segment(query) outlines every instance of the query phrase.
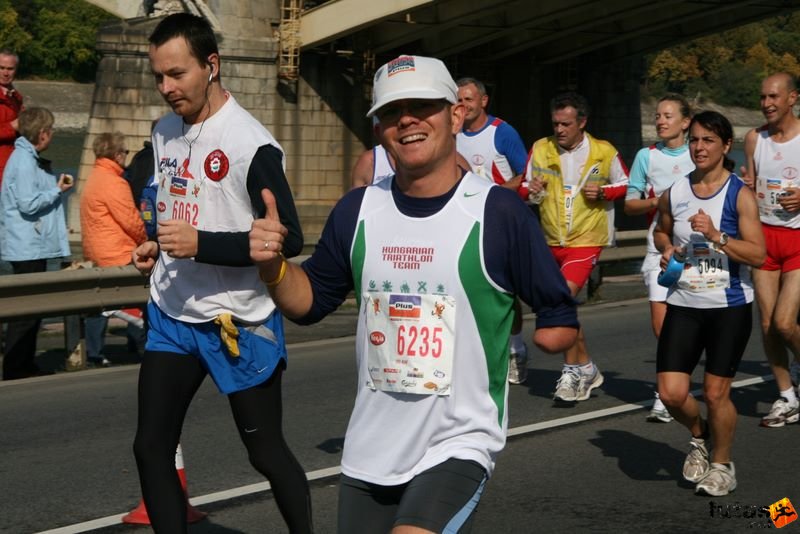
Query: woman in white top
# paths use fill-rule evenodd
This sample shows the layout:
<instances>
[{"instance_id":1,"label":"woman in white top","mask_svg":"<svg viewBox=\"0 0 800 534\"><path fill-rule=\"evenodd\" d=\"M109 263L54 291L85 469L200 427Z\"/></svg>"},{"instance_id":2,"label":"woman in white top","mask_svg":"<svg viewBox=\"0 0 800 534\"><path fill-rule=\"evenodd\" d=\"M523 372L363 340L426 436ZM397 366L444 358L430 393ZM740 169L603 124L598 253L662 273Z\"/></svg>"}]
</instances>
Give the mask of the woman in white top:
<instances>
[{"instance_id":1,"label":"woman in white top","mask_svg":"<svg viewBox=\"0 0 800 534\"><path fill-rule=\"evenodd\" d=\"M681 277L668 291L667 310L658 344L657 365L659 395L673 417L691 431L690 451L683 466L683 478L696 483L695 492L716 496L725 495L736 488L735 468L730 456L737 415L730 397L730 388L751 332L753 290L747 266L760 266L766 254L755 195L732 171L734 163L726 156L731 147L733 134L729 121L719 113L708 111L696 115L690 123L689 150L696 168L685 178L677 180L659 200L659 220L654 233L655 244L662 253L661 265L665 266L675 251L679 250L687 256ZM702 418L698 401L689 393L691 375L704 351L706 355L703 384L703 396L708 412L707 419ZM709 437L714 446L709 458Z\"/></svg>"},{"instance_id":2,"label":"woman in white top","mask_svg":"<svg viewBox=\"0 0 800 534\"><path fill-rule=\"evenodd\" d=\"M653 242L653 230L657 221L657 207L660 196L679 178L685 177L694 167L686 141L686 134L691 118L691 108L684 96L674 93L668 93L658 101L655 117L655 128L660 141L640 150L637 154L632 167L624 207L626 215L640 215L647 214L650 224L647 239L647 253L644 259L641 270L644 282L648 290L650 304L652 329L657 339L660 334L666 310L667 289L656 282L660 271L660 255ZM654 404L647 418L650 422L670 422L672 418L656 392Z\"/></svg>"}]
</instances>

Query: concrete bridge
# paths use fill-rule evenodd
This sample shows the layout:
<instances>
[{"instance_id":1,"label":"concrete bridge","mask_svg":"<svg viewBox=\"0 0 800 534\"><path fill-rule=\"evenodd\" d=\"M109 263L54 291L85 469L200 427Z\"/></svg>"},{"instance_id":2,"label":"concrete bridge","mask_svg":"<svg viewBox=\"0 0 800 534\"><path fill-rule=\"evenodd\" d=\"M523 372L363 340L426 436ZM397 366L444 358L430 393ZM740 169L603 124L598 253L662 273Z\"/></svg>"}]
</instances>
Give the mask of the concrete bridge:
<instances>
[{"instance_id":1,"label":"concrete bridge","mask_svg":"<svg viewBox=\"0 0 800 534\"><path fill-rule=\"evenodd\" d=\"M118 15L122 20L104 27L98 36L101 61L80 175L83 179L94 160L89 148L95 134L118 129L133 137L132 148L148 135L150 121L167 111L153 85L147 62L147 38L160 16L179 9L205 16L220 34L223 85L272 131L287 152L287 170L309 244L313 244L331 207L348 188L350 170L357 155L372 142L369 122L364 118L369 102L371 76L376 66L401 53L432 55L444 59L455 77L474 76L485 81L490 90L492 112L514 124L527 144L549 132L548 100L557 90L574 89L586 94L595 110L588 127L595 135L612 140L629 163L641 144L639 83L643 73L642 55L700 36L800 9L800 0L663 0L655 3L638 0L565 0L555 3L509 0L86 0ZM78 229L77 202L72 202L71 228Z\"/></svg>"}]
</instances>

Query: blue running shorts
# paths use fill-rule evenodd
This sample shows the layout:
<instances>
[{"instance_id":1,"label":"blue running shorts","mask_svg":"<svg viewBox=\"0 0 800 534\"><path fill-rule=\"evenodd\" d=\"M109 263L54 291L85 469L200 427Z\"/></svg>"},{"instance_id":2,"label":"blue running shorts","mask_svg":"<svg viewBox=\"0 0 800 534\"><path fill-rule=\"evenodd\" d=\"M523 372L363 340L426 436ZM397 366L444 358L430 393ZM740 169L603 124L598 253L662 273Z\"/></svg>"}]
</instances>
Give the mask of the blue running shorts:
<instances>
[{"instance_id":1,"label":"blue running shorts","mask_svg":"<svg viewBox=\"0 0 800 534\"><path fill-rule=\"evenodd\" d=\"M240 353L239 357L232 357L220 337L220 326L211 321L203 323L190 323L174 319L163 312L151 300L148 304L148 332L145 350L176 353L199 358L203 366L213 379L220 392L227 395L256 386L269 379L279 363L287 359L282 316L276 309L263 325L254 326L237 324L239 333L238 344Z\"/></svg>"}]
</instances>

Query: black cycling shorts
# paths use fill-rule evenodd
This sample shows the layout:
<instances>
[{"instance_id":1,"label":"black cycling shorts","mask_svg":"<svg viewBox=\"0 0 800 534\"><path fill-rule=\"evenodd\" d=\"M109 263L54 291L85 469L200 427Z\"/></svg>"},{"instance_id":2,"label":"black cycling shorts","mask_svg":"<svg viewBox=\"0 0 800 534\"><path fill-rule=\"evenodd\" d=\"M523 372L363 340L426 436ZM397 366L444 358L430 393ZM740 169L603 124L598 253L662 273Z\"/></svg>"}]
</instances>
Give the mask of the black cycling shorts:
<instances>
[{"instance_id":1,"label":"black cycling shorts","mask_svg":"<svg viewBox=\"0 0 800 534\"><path fill-rule=\"evenodd\" d=\"M485 469L474 461L455 459L450 459L421 473L405 484L394 486L383 486L362 481L345 475L341 476L338 510L338 534L387 533L396 525L410 525L436 532L467 533L471 530L472 520L487 479Z\"/></svg>"},{"instance_id":2,"label":"black cycling shorts","mask_svg":"<svg viewBox=\"0 0 800 534\"><path fill-rule=\"evenodd\" d=\"M698 363L703 352L706 352L705 372L717 376L733 378L736 373L750 337L752 326L752 303L733 307L705 309L690 308L668 304L667 310L658 343L657 360L657 372L680 372L691 374Z\"/></svg>"}]
</instances>

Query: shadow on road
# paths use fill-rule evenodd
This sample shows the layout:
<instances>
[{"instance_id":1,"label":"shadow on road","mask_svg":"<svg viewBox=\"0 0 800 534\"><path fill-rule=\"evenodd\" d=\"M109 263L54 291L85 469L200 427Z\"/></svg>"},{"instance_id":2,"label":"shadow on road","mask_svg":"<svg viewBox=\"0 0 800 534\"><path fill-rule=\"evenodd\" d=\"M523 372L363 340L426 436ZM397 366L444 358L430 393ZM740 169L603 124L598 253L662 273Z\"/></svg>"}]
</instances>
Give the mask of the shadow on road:
<instances>
[{"instance_id":1,"label":"shadow on road","mask_svg":"<svg viewBox=\"0 0 800 534\"><path fill-rule=\"evenodd\" d=\"M599 448L604 456L618 459L618 467L625 475L634 480L644 480L665 481L674 480L687 487L694 487L690 484L683 481L681 470L686 453L664 443L650 440L626 431L608 429L598 431L598 437L589 439L590 443Z\"/></svg>"}]
</instances>

